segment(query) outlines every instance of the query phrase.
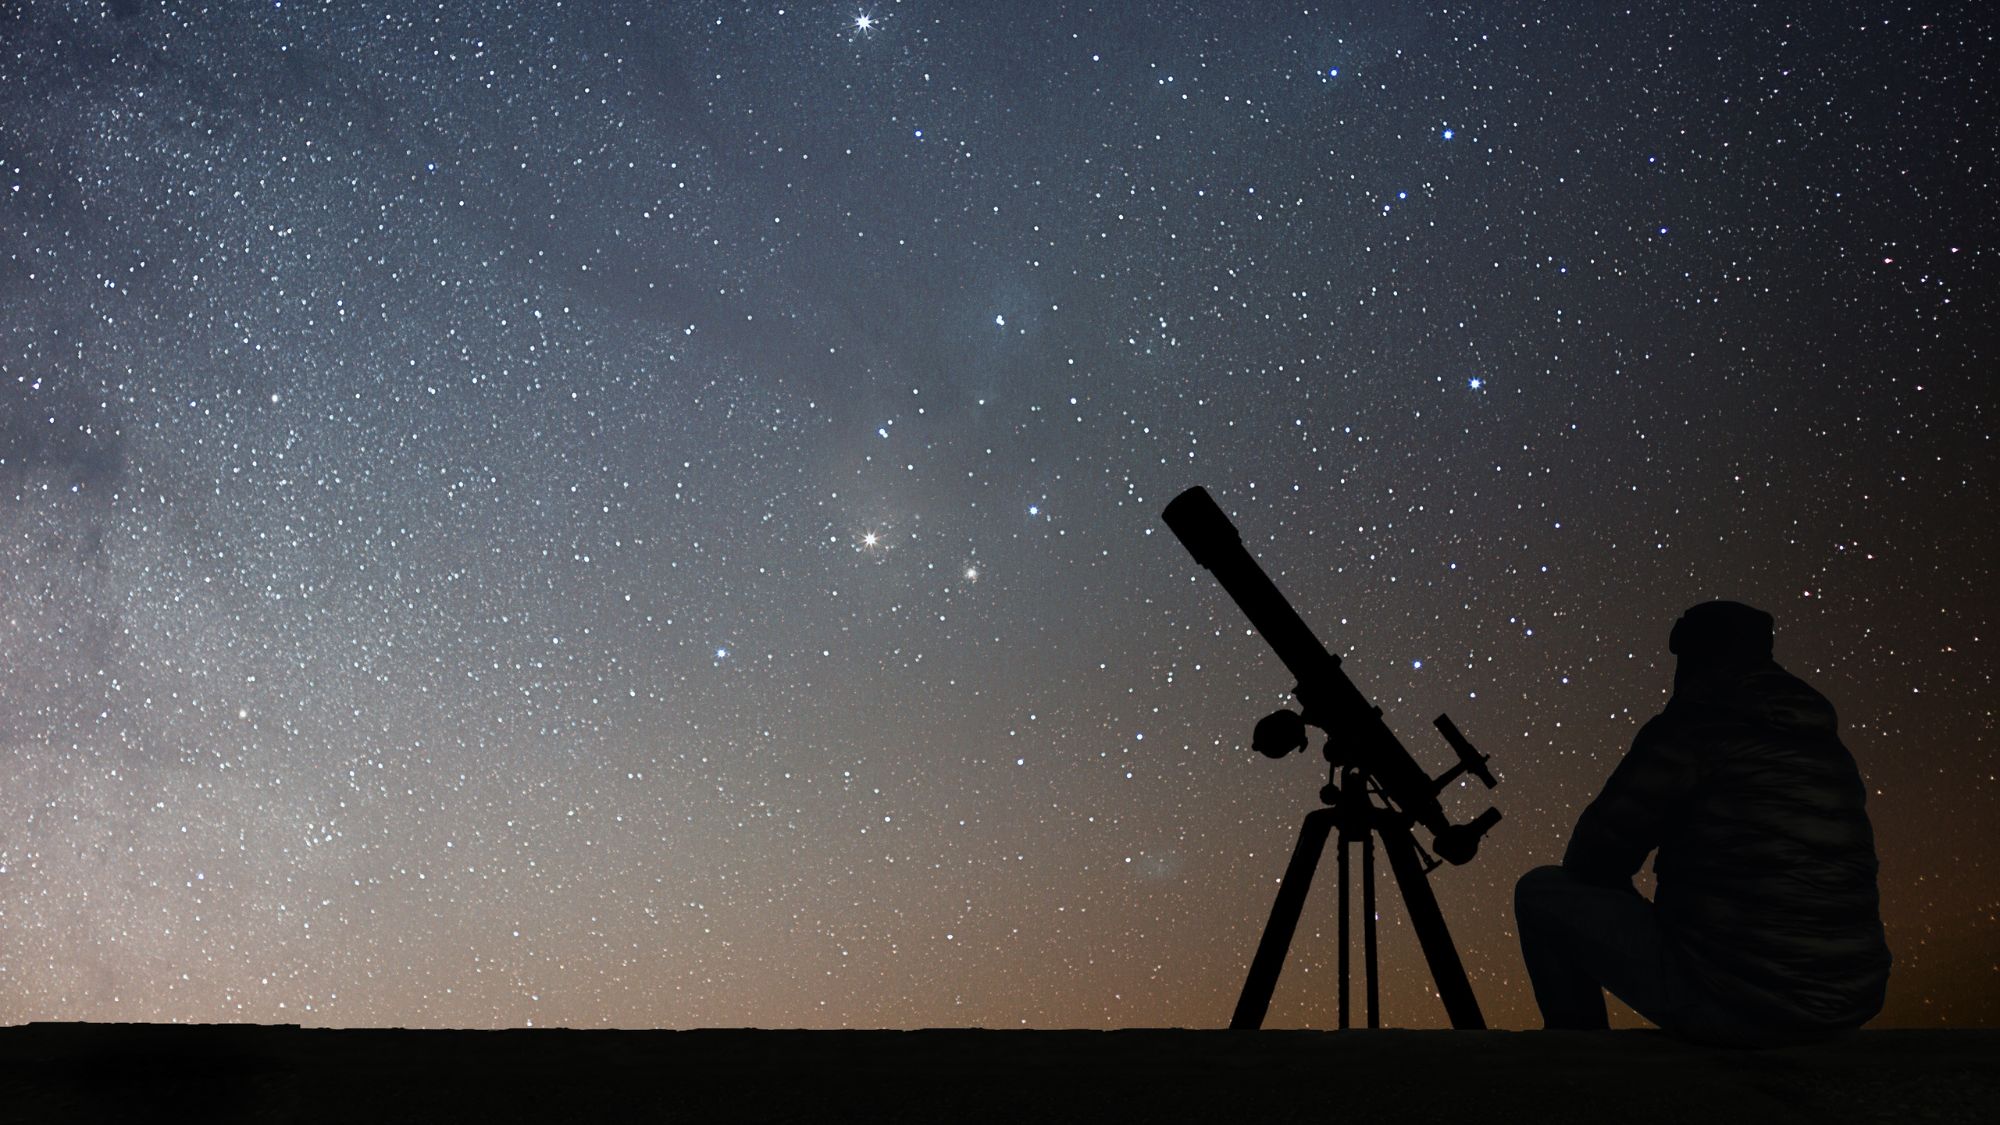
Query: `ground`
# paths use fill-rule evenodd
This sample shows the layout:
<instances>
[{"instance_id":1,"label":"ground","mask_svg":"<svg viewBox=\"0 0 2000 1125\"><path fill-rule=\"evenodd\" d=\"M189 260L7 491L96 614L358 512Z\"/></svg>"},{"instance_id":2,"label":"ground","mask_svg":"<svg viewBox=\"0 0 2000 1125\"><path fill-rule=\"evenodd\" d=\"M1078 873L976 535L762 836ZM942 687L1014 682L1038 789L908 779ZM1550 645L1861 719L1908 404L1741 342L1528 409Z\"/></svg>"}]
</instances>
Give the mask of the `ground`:
<instances>
[{"instance_id":1,"label":"ground","mask_svg":"<svg viewBox=\"0 0 2000 1125\"><path fill-rule=\"evenodd\" d=\"M1402 1031L1345 1032L1113 1031L438 1031L302 1029L295 1027L36 1024L0 1030L0 1121L121 1121L164 1118L260 1121L686 1120L691 1121L1236 1121L1665 1122L1722 1125L1728 1122L1985 1122L2000 1119L2000 1030L1867 1031L1831 1045L1756 1052L1700 1049L1645 1030L1590 1033Z\"/></svg>"}]
</instances>

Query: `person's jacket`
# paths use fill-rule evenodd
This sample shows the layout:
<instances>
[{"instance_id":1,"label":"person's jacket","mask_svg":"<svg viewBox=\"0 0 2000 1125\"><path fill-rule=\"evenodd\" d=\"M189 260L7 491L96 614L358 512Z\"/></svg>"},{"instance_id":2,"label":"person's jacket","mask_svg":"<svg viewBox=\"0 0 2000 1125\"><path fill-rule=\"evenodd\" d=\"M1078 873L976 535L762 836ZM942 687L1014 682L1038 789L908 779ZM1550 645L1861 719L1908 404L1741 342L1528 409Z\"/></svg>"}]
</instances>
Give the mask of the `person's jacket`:
<instances>
[{"instance_id":1,"label":"person's jacket","mask_svg":"<svg viewBox=\"0 0 2000 1125\"><path fill-rule=\"evenodd\" d=\"M1664 711L1646 724L1600 794L1580 818L1565 854L1564 867L1593 882L1626 885L1655 848L1657 917L1697 974L1716 991L1780 1022L1826 1027L1856 1027L1880 1011L1891 962L1878 911L1877 860L1860 771L1838 737L1834 709L1818 692L1770 661L1712 673L1678 688Z\"/></svg>"}]
</instances>

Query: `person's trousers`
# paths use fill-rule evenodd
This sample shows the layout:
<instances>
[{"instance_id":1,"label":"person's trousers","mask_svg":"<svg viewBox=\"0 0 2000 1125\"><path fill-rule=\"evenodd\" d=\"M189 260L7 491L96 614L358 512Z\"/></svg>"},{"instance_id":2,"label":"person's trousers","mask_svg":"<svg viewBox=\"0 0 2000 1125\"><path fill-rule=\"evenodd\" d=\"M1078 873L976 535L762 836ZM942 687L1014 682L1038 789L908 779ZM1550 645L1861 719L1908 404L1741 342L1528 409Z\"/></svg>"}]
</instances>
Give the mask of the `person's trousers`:
<instances>
[{"instance_id":1,"label":"person's trousers","mask_svg":"<svg viewBox=\"0 0 2000 1125\"><path fill-rule=\"evenodd\" d=\"M1543 866L1527 872L1516 886L1515 912L1524 959L1547 1029L1607 1029L1606 990L1663 1030L1699 1042L1737 1046L1764 1046L1813 1041L1836 1032L1783 1026L1732 1005L1706 988L1657 921L1653 904L1628 886L1613 888L1585 882L1559 866Z\"/></svg>"}]
</instances>

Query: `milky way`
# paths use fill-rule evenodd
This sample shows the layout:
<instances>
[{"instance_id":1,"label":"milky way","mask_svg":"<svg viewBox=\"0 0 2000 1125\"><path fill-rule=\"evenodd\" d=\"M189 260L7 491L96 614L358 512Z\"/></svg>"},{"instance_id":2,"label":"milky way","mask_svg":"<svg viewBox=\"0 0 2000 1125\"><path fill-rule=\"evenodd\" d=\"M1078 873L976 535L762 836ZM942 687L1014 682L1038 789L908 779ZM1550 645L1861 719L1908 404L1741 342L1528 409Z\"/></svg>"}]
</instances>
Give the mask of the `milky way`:
<instances>
[{"instance_id":1,"label":"milky way","mask_svg":"<svg viewBox=\"0 0 2000 1125\"><path fill-rule=\"evenodd\" d=\"M1884 1024L1998 1019L1994 640L1994 236L1988 16L1890 5L1615 12L1597 5L1349 6L584 3L188 5L127 0L0 9L0 1020L239 1020L337 1025L1219 1026L1226 1021L1295 832L1325 776L1316 755L1269 762L1247 750L1251 723L1290 698L1284 669L1158 518L1182 488L1207 485L1278 583L1430 770L1451 760L1428 721L1443 709L1495 759L1498 789L1445 795L1452 816L1505 812L1478 858L1432 877L1491 1023L1536 1023L1512 928L1513 880L1558 855L1576 816L1671 686L1666 629L1690 603L1730 596L1777 615L1779 660L1830 696L1870 787L1895 973ZM1324 1027L1334 1019L1331 882L1311 903L1270 1022ZM1382 904L1385 1021L1445 1022L1398 903Z\"/></svg>"}]
</instances>

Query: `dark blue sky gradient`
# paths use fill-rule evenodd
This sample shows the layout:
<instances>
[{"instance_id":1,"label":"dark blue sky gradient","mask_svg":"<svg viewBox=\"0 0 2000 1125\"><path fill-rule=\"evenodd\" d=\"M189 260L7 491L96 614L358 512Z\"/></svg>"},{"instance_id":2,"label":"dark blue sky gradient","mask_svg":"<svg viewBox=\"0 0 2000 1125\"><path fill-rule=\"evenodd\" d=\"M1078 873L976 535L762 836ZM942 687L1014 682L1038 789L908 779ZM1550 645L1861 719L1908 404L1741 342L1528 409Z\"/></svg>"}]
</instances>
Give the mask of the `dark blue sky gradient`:
<instances>
[{"instance_id":1,"label":"dark blue sky gradient","mask_svg":"<svg viewBox=\"0 0 2000 1125\"><path fill-rule=\"evenodd\" d=\"M0 1020L247 1020L342 1025L1222 1025L1321 765L1251 755L1249 725L1289 696L1285 672L1157 519L1173 494L1201 483L1424 764L1449 761L1428 720L1443 708L1495 758L1505 819L1477 860L1433 879L1492 1023L1534 1023L1508 906L1515 877L1558 856L1573 820L1670 687L1667 627L1692 602L1733 596L1778 616L1778 659L1828 693L1870 785L1896 969L1885 1024L1992 1022L1995 873L1994 252L1990 18L1980 7L1475 5L623 4L187 6L156 2L0 8ZM1271 1022L1332 1022L1333 908L1314 899ZM1383 905L1386 1020L1444 1021L1394 901ZM1447 795L1462 820L1489 798Z\"/></svg>"}]
</instances>

